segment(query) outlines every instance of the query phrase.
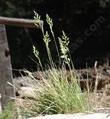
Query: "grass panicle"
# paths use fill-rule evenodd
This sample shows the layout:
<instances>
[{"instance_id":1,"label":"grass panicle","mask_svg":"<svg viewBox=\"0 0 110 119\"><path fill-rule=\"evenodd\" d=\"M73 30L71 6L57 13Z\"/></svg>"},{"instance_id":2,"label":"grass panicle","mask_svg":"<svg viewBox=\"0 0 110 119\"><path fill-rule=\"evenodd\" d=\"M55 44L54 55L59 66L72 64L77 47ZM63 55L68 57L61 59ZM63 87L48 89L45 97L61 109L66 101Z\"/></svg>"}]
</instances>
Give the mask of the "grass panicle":
<instances>
[{"instance_id":1,"label":"grass panicle","mask_svg":"<svg viewBox=\"0 0 110 119\"><path fill-rule=\"evenodd\" d=\"M39 52L35 46L33 44L33 52L38 61L38 62L40 66L42 70L43 68L39 55Z\"/></svg>"},{"instance_id":2,"label":"grass panicle","mask_svg":"<svg viewBox=\"0 0 110 119\"><path fill-rule=\"evenodd\" d=\"M43 40L45 44L48 56L50 65L52 68L53 64L53 61L51 53L49 46L49 44L51 41L50 37L48 33L48 31L46 31L46 33L44 35Z\"/></svg>"},{"instance_id":3,"label":"grass panicle","mask_svg":"<svg viewBox=\"0 0 110 119\"><path fill-rule=\"evenodd\" d=\"M49 26L51 33L52 34L55 45L56 50L58 55L59 60L59 64L61 64L60 54L58 48L58 47L55 36L53 29L53 21L51 17L50 19L50 17L47 13L46 16L46 21Z\"/></svg>"},{"instance_id":4,"label":"grass panicle","mask_svg":"<svg viewBox=\"0 0 110 119\"><path fill-rule=\"evenodd\" d=\"M44 32L43 21L41 21L41 17L38 13L34 11L34 18L35 24L34 22L35 25L41 29L43 36L44 34ZM39 25L40 26L38 26L38 25Z\"/></svg>"},{"instance_id":5,"label":"grass panicle","mask_svg":"<svg viewBox=\"0 0 110 119\"><path fill-rule=\"evenodd\" d=\"M68 57L69 49L68 47L69 43L69 39L66 35L64 31L62 31L63 34L61 38L59 37L58 36L60 47L61 53L61 57L64 61L65 63L69 65L70 63L70 58Z\"/></svg>"}]
</instances>

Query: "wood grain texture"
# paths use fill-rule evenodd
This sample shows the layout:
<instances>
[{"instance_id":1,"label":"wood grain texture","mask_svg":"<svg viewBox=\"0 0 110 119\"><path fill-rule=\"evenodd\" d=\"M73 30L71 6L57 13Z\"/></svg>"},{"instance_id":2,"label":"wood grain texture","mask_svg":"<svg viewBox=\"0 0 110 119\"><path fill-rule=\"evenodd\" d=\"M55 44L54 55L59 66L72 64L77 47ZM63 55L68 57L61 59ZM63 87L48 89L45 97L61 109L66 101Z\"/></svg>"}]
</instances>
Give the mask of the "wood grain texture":
<instances>
[{"instance_id":1,"label":"wood grain texture","mask_svg":"<svg viewBox=\"0 0 110 119\"><path fill-rule=\"evenodd\" d=\"M4 109L4 107L7 103L8 102L12 100L13 97L14 99L15 95L14 87L9 84L12 84L13 85L12 77L11 64L10 55L8 55L10 54L6 55L6 52L10 52L9 51L7 39L5 28L5 26L0 24L0 89L1 97L2 109Z\"/></svg>"},{"instance_id":2,"label":"wood grain texture","mask_svg":"<svg viewBox=\"0 0 110 119\"><path fill-rule=\"evenodd\" d=\"M8 25L21 27L32 28L41 28L42 24L43 26L43 21L39 20L36 22L36 26L35 24L35 20L26 19L14 18L4 17L0 17L0 24Z\"/></svg>"}]
</instances>

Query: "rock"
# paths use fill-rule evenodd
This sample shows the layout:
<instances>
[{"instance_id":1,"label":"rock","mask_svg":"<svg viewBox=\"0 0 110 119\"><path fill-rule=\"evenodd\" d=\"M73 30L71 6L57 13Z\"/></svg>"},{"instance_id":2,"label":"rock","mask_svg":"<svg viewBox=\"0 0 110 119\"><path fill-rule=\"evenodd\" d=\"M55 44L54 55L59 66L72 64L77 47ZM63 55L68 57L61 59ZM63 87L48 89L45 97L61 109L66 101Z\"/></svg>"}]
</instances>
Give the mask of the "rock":
<instances>
[{"instance_id":1,"label":"rock","mask_svg":"<svg viewBox=\"0 0 110 119\"><path fill-rule=\"evenodd\" d=\"M14 80L13 81L16 88L20 88L21 86L26 87L30 87L32 82L32 79L28 76L21 76L23 77L18 77L14 78ZM30 82L31 82L31 83L30 84Z\"/></svg>"},{"instance_id":2,"label":"rock","mask_svg":"<svg viewBox=\"0 0 110 119\"><path fill-rule=\"evenodd\" d=\"M35 98L36 96L35 91L36 90L30 87L21 87L19 91L18 92L21 98L22 97Z\"/></svg>"},{"instance_id":3,"label":"rock","mask_svg":"<svg viewBox=\"0 0 110 119\"><path fill-rule=\"evenodd\" d=\"M110 119L110 114L100 113L87 113L89 114L85 113L78 113L76 114L65 114L51 115L42 116L30 118L28 119Z\"/></svg>"}]
</instances>

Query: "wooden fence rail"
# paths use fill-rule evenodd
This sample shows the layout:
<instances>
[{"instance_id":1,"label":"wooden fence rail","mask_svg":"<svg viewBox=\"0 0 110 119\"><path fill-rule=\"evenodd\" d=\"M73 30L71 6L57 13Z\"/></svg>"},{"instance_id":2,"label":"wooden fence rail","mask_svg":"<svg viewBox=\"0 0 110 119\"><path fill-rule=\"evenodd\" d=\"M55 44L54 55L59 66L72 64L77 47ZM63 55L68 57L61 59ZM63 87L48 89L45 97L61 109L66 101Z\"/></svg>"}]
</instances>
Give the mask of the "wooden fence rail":
<instances>
[{"instance_id":1,"label":"wooden fence rail","mask_svg":"<svg viewBox=\"0 0 110 119\"><path fill-rule=\"evenodd\" d=\"M36 22L37 26L35 26L34 22L35 22L34 20L30 20L20 19L14 18L0 17L0 86L1 102L2 110L3 110L6 104L10 101L14 100L15 98L15 91L13 83L12 70L11 72L12 67L11 66L11 62L10 58L11 58L9 53L9 49L8 45L6 32L5 27L5 25L10 25L22 27L33 28L38 28L42 27L40 25L44 22L40 21Z\"/></svg>"},{"instance_id":2,"label":"wooden fence rail","mask_svg":"<svg viewBox=\"0 0 110 119\"><path fill-rule=\"evenodd\" d=\"M38 19L38 23L37 21L35 26L35 20L25 19L14 18L0 17L0 24L8 25L21 27L32 28L40 28L43 23L43 21L39 20ZM38 24L38 25L37 26L37 24Z\"/></svg>"}]
</instances>

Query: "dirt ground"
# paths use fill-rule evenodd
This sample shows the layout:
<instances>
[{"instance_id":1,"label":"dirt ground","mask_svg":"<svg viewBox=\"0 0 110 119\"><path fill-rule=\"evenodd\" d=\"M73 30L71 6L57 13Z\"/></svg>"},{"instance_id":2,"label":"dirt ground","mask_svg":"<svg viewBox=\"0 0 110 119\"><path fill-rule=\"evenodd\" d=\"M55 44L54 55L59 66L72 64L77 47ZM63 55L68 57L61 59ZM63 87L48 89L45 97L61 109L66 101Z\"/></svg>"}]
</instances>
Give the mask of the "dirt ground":
<instances>
[{"instance_id":1,"label":"dirt ground","mask_svg":"<svg viewBox=\"0 0 110 119\"><path fill-rule=\"evenodd\" d=\"M90 100L93 104L93 112L104 113L110 113L110 66L106 65L102 66L100 66L98 67L94 66L93 68L82 69L77 71L81 78L83 83L82 83L83 88L88 86L87 85L90 87L88 88L91 89L90 92Z\"/></svg>"}]
</instances>

